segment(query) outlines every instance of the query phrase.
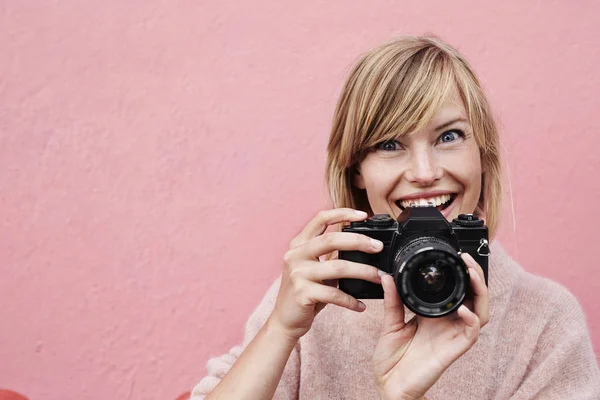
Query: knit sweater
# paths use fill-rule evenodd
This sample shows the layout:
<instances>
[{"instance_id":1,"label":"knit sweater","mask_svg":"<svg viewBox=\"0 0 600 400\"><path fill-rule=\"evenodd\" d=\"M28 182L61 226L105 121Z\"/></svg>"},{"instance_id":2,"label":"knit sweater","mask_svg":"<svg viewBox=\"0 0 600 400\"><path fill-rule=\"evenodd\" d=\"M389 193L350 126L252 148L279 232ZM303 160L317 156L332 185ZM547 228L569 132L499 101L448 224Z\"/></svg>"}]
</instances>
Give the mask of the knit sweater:
<instances>
[{"instance_id":1,"label":"knit sweater","mask_svg":"<svg viewBox=\"0 0 600 400\"><path fill-rule=\"evenodd\" d=\"M449 367L426 395L429 400L444 399L478 400L485 399L579 399L600 400L600 374L587 329L585 317L576 299L563 287L549 280L529 274L510 258L498 243L491 245L489 272L490 322L482 329L478 340L472 348ZM309 332L299 340L288 361L274 399L378 399L370 362L372 354L380 334L383 317L383 300L366 300L367 310L360 314L340 307L329 305L318 314ZM261 327L273 310L279 286L279 278L270 288L263 300L247 322L243 345L235 347L227 354L210 360L207 365L208 374L193 390L191 400L201 400L217 385ZM406 316L407 321L414 315L407 310Z\"/></svg>"}]
</instances>

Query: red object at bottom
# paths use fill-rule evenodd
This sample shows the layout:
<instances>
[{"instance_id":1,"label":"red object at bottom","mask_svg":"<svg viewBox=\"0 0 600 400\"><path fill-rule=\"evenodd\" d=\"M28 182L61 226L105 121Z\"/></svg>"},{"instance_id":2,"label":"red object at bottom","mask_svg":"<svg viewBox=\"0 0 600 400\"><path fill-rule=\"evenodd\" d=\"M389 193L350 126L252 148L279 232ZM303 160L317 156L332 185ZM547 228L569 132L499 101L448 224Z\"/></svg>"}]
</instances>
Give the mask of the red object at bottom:
<instances>
[{"instance_id":1,"label":"red object at bottom","mask_svg":"<svg viewBox=\"0 0 600 400\"><path fill-rule=\"evenodd\" d=\"M29 400L28 398L23 395L13 391L5 389L0 389L0 400Z\"/></svg>"},{"instance_id":2,"label":"red object at bottom","mask_svg":"<svg viewBox=\"0 0 600 400\"><path fill-rule=\"evenodd\" d=\"M191 392L186 392L178 396L175 400L189 400L190 396L191 396ZM0 400L2 400L2 398L0 398Z\"/></svg>"}]
</instances>

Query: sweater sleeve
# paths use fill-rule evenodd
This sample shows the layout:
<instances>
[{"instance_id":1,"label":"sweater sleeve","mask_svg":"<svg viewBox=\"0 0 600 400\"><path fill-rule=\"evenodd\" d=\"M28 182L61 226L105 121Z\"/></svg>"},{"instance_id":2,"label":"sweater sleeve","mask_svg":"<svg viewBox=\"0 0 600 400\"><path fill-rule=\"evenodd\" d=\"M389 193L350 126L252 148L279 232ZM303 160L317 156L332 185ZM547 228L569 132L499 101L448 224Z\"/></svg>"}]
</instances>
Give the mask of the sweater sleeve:
<instances>
[{"instance_id":1,"label":"sweater sleeve","mask_svg":"<svg viewBox=\"0 0 600 400\"><path fill-rule=\"evenodd\" d=\"M210 359L207 364L207 370L208 374L200 381L192 391L190 400L200 400L205 398L216 386L227 373L239 357L245 348L252 340L261 328L273 310L280 284L280 278L278 278L269 289L260 304L251 315L246 323L244 340L242 345L234 347L226 354ZM300 371L300 360L299 341L294 348L289 358L273 399L297 399L298 395Z\"/></svg>"},{"instance_id":2,"label":"sweater sleeve","mask_svg":"<svg viewBox=\"0 0 600 400\"><path fill-rule=\"evenodd\" d=\"M511 399L515 400L520 399L571 400L600 400L600 373L589 335L584 313L574 296L563 287L553 282L548 282L549 288L548 293L555 293L554 300L548 304L549 311L544 328L539 339L528 367L525 379Z\"/></svg>"}]
</instances>

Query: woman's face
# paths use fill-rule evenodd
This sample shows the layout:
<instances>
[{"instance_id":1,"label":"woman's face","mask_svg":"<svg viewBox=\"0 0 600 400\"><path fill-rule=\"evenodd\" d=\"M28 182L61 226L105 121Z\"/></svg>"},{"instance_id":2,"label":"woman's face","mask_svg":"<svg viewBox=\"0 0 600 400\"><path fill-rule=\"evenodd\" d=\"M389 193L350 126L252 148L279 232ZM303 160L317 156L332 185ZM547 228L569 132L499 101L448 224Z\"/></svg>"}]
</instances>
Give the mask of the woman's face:
<instances>
[{"instance_id":1,"label":"woman's face","mask_svg":"<svg viewBox=\"0 0 600 400\"><path fill-rule=\"evenodd\" d=\"M368 200L372 209L375 214L387 214L397 217L403 209L412 203L421 204L433 203L449 221L463 213L473 213L477 205L481 189L482 168L479 149L476 143L463 103L455 87L446 101L423 130L406 135L395 141L380 143L358 166L358 172L354 177L354 185L361 189L366 189Z\"/></svg>"}]
</instances>

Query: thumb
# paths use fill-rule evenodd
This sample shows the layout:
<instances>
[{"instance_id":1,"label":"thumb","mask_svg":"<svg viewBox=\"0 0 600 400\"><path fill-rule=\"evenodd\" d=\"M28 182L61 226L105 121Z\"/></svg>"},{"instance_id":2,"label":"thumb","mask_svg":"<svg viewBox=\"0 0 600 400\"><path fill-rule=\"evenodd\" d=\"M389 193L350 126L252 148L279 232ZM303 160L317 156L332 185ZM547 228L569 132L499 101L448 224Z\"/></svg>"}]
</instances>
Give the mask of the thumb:
<instances>
[{"instance_id":1,"label":"thumb","mask_svg":"<svg viewBox=\"0 0 600 400\"><path fill-rule=\"evenodd\" d=\"M404 318L405 318L404 311L404 307L397 290L393 277L390 275L384 275L381 279L384 292L384 318L382 330L382 335L385 335L396 332L403 329L405 325Z\"/></svg>"}]
</instances>

